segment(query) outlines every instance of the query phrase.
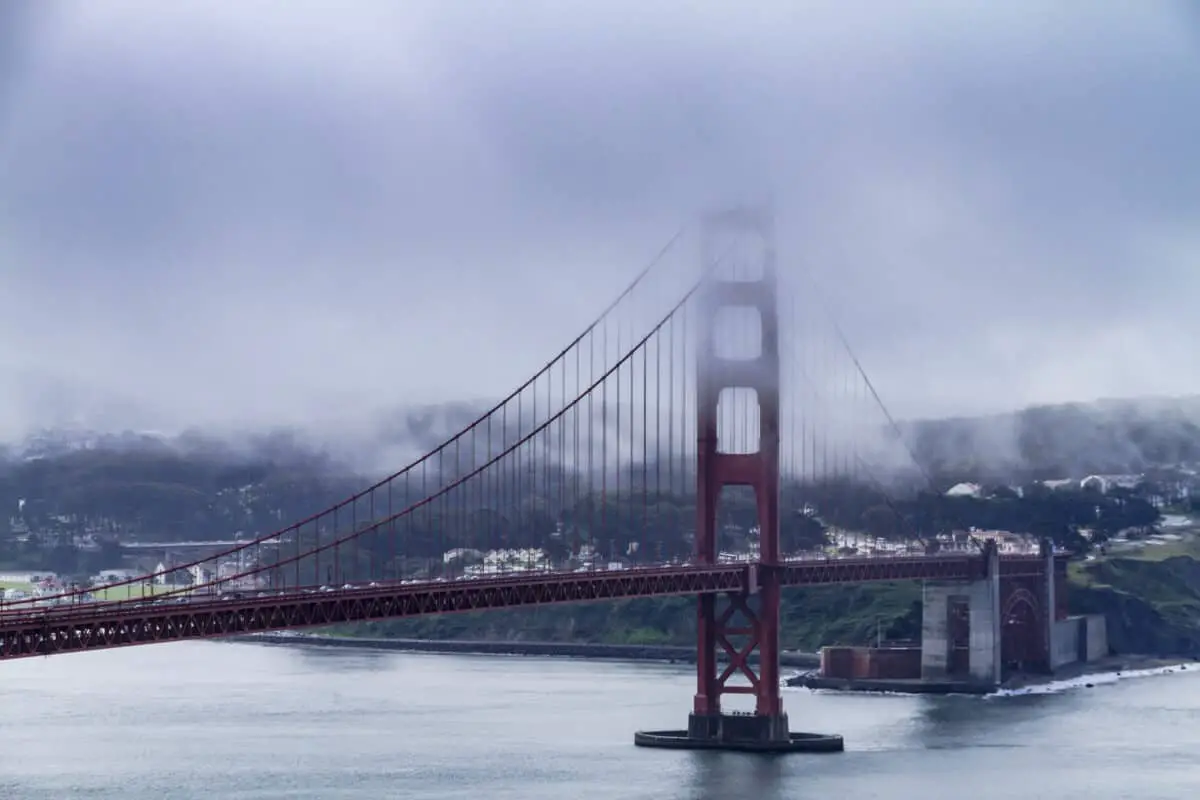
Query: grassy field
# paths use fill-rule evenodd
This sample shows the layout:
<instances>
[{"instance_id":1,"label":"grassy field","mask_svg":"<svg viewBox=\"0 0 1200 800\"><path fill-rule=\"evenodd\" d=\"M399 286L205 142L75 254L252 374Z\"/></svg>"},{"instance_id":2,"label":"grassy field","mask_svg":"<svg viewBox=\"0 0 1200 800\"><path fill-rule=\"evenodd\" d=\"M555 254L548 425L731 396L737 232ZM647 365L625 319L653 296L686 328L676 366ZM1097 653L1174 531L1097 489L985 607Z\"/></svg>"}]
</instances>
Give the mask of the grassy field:
<instances>
[{"instance_id":1,"label":"grassy field","mask_svg":"<svg viewBox=\"0 0 1200 800\"><path fill-rule=\"evenodd\" d=\"M1080 586L1097 586L1105 584L1097 581L1097 574L1104 563L1114 560L1124 560L1148 562L1162 562L1172 558L1183 556L1200 561L1200 531L1193 529L1169 530L1170 534L1179 536L1179 539L1149 543L1145 542L1131 542L1122 546L1109 548L1107 554L1085 561L1071 561L1068 566L1068 573L1072 582Z\"/></svg>"},{"instance_id":2,"label":"grassy field","mask_svg":"<svg viewBox=\"0 0 1200 800\"><path fill-rule=\"evenodd\" d=\"M16 589L24 591L31 591L32 585L27 582L22 582L0 581L0 590L12 589Z\"/></svg>"},{"instance_id":3,"label":"grassy field","mask_svg":"<svg viewBox=\"0 0 1200 800\"><path fill-rule=\"evenodd\" d=\"M1121 548L1110 550L1109 556L1116 558L1127 558L1154 561L1159 561L1178 556L1189 556L1200 560L1200 536L1193 531L1179 531L1180 539L1154 543L1136 542Z\"/></svg>"},{"instance_id":4,"label":"grassy field","mask_svg":"<svg viewBox=\"0 0 1200 800\"><path fill-rule=\"evenodd\" d=\"M1174 541L1158 544L1147 545L1129 555L1130 557L1153 561L1160 561L1177 556L1190 556L1194 558L1200 558L1200 538L1189 534L1179 541Z\"/></svg>"},{"instance_id":5,"label":"grassy field","mask_svg":"<svg viewBox=\"0 0 1200 800\"><path fill-rule=\"evenodd\" d=\"M1109 584L1099 576L1108 572L1106 568L1109 562L1138 562L1157 563L1181 556L1200 561L1200 534L1193 530L1171 531L1180 536L1178 540L1161 541L1153 543L1133 542L1118 548L1110 548L1106 555L1096 557L1086 561L1073 561L1068 566L1068 574L1073 584L1085 587L1101 587Z\"/></svg>"},{"instance_id":6,"label":"grassy field","mask_svg":"<svg viewBox=\"0 0 1200 800\"><path fill-rule=\"evenodd\" d=\"M147 585L138 583L93 590L92 594L97 600L108 601L115 601L148 597L172 591L178 588L174 586Z\"/></svg>"}]
</instances>

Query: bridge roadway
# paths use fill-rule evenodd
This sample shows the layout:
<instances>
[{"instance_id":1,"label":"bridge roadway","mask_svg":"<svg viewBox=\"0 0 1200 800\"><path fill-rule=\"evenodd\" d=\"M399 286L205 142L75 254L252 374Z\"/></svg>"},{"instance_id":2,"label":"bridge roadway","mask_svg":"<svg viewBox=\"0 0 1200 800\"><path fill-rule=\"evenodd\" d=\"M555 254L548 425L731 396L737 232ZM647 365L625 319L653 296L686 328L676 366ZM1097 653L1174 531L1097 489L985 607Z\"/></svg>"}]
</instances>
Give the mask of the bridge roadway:
<instances>
[{"instance_id":1,"label":"bridge roadway","mask_svg":"<svg viewBox=\"0 0 1200 800\"><path fill-rule=\"evenodd\" d=\"M411 583L390 582L332 590L317 588L260 593L256 596L183 600L183 595L0 611L0 660L191 639L213 638L260 632L318 627L341 623L524 606L638 597L755 591L757 570L769 568L756 563L724 563L709 565L632 568L627 570L525 574L505 577ZM910 580L975 580L985 576L986 562L980 554L955 553L919 556L890 556L807 559L780 563L783 583L790 586ZM1001 558L1001 575L1040 575L1045 563L1037 555L1012 555Z\"/></svg>"}]
</instances>

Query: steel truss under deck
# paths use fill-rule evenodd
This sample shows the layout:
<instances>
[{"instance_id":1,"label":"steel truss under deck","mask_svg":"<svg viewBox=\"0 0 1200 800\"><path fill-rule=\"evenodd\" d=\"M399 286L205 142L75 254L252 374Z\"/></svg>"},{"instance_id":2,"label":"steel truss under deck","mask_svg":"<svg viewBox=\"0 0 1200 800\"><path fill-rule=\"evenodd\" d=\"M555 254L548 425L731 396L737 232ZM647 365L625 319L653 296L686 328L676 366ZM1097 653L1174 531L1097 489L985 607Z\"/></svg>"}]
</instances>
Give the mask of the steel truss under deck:
<instances>
[{"instance_id":1,"label":"steel truss under deck","mask_svg":"<svg viewBox=\"0 0 1200 800\"><path fill-rule=\"evenodd\" d=\"M719 564L714 566L637 569L609 572L567 573L359 588L328 592L306 591L264 597L172 603L152 601L89 604L0 614L0 660L179 640L213 638L277 630L309 628L343 623L526 606L667 595L744 594L755 588L770 565ZM790 586L909 580L973 580L984 576L985 564L981 556L967 554L929 556L853 558L792 562L779 565L780 583ZM1041 574L1045 562L1038 556L1008 556L1000 562L1003 577Z\"/></svg>"}]
</instances>

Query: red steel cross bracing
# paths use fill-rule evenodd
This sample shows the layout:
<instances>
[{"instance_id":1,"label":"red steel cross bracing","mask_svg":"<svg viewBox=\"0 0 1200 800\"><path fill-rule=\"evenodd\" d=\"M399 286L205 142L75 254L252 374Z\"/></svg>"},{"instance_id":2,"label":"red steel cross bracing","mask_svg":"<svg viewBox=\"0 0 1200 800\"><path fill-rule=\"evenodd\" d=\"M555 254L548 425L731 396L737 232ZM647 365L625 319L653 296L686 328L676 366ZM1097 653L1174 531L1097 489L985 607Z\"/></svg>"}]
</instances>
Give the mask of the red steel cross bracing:
<instances>
[{"instance_id":1,"label":"red steel cross bracing","mask_svg":"<svg viewBox=\"0 0 1200 800\"><path fill-rule=\"evenodd\" d=\"M727 666L716 679L721 693L735 693L758 694L760 680L749 664L749 658L759 643L761 636L761 622L749 605L747 596L739 594L728 595L728 605L722 614L717 618L715 635L717 644L724 650L729 660ZM748 681L747 685L729 685L728 680L738 673ZM739 613L743 618L740 625L732 622Z\"/></svg>"},{"instance_id":2,"label":"red steel cross bracing","mask_svg":"<svg viewBox=\"0 0 1200 800\"><path fill-rule=\"evenodd\" d=\"M749 210L738 210L709 217L705 224L708 242L726 234L749 238L758 249L751 278L732 280L710 275L703 290L697 372L697 484L696 557L700 564L714 564L718 559L717 516L719 495L724 486L749 486L755 491L759 530L759 562L750 566L746 592L725 595L725 608L718 614L718 595L702 594L698 601L698 679L693 711L703 716L721 713L721 695L739 692L756 696L755 714L775 716L783 712L779 686L779 613L781 574L779 547L780 358L772 222L768 214ZM759 439L756 453L723 453L718 433L718 400L723 389L751 389L758 399ZM714 321L721 308L754 308L761 322L761 348L757 357L740 359L718 357ZM718 648L727 656L728 666L718 674ZM747 680L745 686L727 683L735 674ZM706 269L715 260L706 252ZM757 596L756 608L749 602L752 594ZM757 672L750 663L757 654Z\"/></svg>"}]
</instances>

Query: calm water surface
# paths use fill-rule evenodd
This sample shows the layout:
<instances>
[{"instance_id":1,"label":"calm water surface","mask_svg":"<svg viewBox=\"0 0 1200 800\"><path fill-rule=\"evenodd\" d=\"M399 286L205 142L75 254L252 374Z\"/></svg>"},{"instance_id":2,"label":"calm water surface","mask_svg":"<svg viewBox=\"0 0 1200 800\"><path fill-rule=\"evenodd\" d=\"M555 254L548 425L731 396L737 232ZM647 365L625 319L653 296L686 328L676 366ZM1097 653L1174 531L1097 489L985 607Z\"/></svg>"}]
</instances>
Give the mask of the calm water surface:
<instances>
[{"instance_id":1,"label":"calm water surface","mask_svg":"<svg viewBox=\"0 0 1200 800\"><path fill-rule=\"evenodd\" d=\"M640 750L630 744L634 729L684 725L694 682L686 667L546 659L369 653L222 643L182 643L0 664L0 799L86 798L127 800L361 798L721 798L901 798L995 800L1019 798L1200 798L1200 670L1122 681L1088 690L996 699L847 696L788 691L785 700L794 729L841 732L849 748L843 755L778 758Z\"/></svg>"}]
</instances>

